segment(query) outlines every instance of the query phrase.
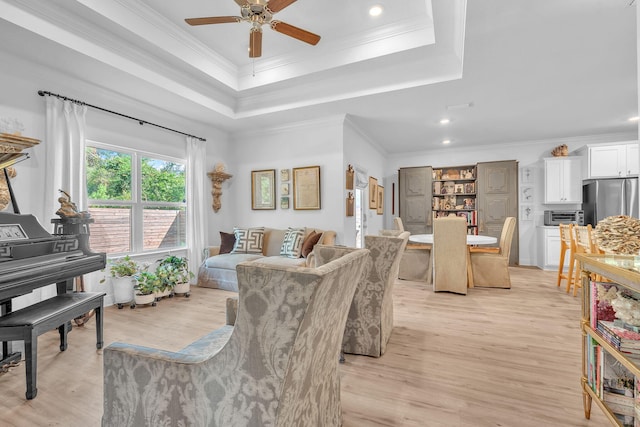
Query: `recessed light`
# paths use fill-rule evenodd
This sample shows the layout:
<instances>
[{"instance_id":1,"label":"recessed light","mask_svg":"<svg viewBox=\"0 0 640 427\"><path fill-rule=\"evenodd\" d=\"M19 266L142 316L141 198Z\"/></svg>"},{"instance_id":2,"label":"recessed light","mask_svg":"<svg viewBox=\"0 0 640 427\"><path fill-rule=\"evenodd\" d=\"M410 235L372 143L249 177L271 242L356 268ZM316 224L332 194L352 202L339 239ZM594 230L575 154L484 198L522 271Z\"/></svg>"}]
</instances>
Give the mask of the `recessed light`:
<instances>
[{"instance_id":1,"label":"recessed light","mask_svg":"<svg viewBox=\"0 0 640 427\"><path fill-rule=\"evenodd\" d=\"M373 5L369 10L370 17L371 16L378 16L382 14L383 10L383 6L381 5Z\"/></svg>"},{"instance_id":2,"label":"recessed light","mask_svg":"<svg viewBox=\"0 0 640 427\"><path fill-rule=\"evenodd\" d=\"M446 105L446 107L448 110L459 109L470 108L474 106L474 104L473 102L469 102L467 103L466 103Z\"/></svg>"},{"instance_id":3,"label":"recessed light","mask_svg":"<svg viewBox=\"0 0 640 427\"><path fill-rule=\"evenodd\" d=\"M631 117L627 120L631 122L638 121L640 120L640 117L638 116L633 116L635 117Z\"/></svg>"},{"instance_id":4,"label":"recessed light","mask_svg":"<svg viewBox=\"0 0 640 427\"><path fill-rule=\"evenodd\" d=\"M449 144L451 141L447 139L448 140L444 140L443 139L442 144Z\"/></svg>"},{"instance_id":5,"label":"recessed light","mask_svg":"<svg viewBox=\"0 0 640 427\"><path fill-rule=\"evenodd\" d=\"M440 124L448 124L450 123L450 119L446 118L444 118L439 121Z\"/></svg>"}]
</instances>

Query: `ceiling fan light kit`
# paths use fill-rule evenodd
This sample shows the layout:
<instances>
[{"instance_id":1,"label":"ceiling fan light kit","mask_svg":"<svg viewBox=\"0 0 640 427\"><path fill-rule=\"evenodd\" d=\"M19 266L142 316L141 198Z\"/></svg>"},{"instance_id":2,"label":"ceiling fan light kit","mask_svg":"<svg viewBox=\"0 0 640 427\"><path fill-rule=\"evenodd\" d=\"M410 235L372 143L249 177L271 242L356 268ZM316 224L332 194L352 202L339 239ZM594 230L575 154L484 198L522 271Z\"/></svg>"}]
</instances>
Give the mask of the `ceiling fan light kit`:
<instances>
[{"instance_id":1,"label":"ceiling fan light kit","mask_svg":"<svg viewBox=\"0 0 640 427\"><path fill-rule=\"evenodd\" d=\"M277 32L315 46L320 40L320 36L305 30L283 22L281 21L273 20L273 15L295 2L297 0L234 0L241 8L240 16L223 16L213 17L191 18L185 19L186 23L193 26L213 24L243 22L249 22L253 25L250 30L249 54L250 58L260 57L262 53L262 25L266 24Z\"/></svg>"}]
</instances>

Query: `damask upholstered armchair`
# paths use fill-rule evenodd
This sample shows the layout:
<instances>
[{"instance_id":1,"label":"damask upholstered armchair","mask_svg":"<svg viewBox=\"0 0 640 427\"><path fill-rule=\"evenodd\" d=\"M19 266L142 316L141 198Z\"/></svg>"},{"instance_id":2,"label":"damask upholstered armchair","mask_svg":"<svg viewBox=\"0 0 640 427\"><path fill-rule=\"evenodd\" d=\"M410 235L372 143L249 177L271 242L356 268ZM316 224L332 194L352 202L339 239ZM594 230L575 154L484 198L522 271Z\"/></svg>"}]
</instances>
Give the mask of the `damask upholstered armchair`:
<instances>
[{"instance_id":1,"label":"damask upholstered armchair","mask_svg":"<svg viewBox=\"0 0 640 427\"><path fill-rule=\"evenodd\" d=\"M358 284L351 306L346 324L342 345L344 353L365 355L379 357L384 353L393 328L393 301L392 294L394 282L398 278L399 264L410 234L409 232L402 232L397 237L387 236L365 236L365 246L369 251L369 255L362 278ZM315 248L317 266L329 261L338 253L331 253L326 249L330 247L321 246ZM341 248L346 252L355 250L352 248Z\"/></svg>"},{"instance_id":2,"label":"damask upholstered armchair","mask_svg":"<svg viewBox=\"0 0 640 427\"><path fill-rule=\"evenodd\" d=\"M110 344L104 351L104 405L103 426L256 426L286 427L295 426L341 426L340 386L338 372L338 356L349 307L369 253L365 248L344 255L317 268L274 266L253 262L238 264L239 304L235 326L225 326L176 353L120 343Z\"/></svg>"}]
</instances>

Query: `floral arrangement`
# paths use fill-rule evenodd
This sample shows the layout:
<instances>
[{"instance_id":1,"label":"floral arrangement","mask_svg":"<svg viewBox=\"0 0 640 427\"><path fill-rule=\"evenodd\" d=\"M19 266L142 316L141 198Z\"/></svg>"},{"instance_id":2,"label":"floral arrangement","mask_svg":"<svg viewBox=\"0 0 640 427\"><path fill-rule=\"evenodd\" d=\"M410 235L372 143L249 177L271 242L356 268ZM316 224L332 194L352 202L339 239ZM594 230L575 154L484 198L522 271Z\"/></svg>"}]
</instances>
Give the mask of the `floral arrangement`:
<instances>
[{"instance_id":1,"label":"floral arrangement","mask_svg":"<svg viewBox=\"0 0 640 427\"><path fill-rule=\"evenodd\" d=\"M599 300L608 302L615 312L615 316L626 323L633 326L640 326L640 302L624 291L619 290L614 286L607 288L601 285L598 285L597 292Z\"/></svg>"}]
</instances>

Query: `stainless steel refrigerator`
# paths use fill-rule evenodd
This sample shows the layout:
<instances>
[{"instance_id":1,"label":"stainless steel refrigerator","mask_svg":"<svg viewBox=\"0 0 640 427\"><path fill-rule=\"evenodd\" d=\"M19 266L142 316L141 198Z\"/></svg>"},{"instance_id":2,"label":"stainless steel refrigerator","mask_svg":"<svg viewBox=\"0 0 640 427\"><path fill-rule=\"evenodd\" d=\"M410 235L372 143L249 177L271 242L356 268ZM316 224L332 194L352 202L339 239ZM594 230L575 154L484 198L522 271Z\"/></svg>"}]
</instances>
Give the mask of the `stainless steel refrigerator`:
<instances>
[{"instance_id":1,"label":"stainless steel refrigerator","mask_svg":"<svg viewBox=\"0 0 640 427\"><path fill-rule=\"evenodd\" d=\"M609 216L622 215L627 215L638 219L639 205L638 207L639 199L638 178L614 178L612 179L607 179L587 180L583 181L583 203L582 207L584 211L585 224L597 225L597 222Z\"/></svg>"}]
</instances>

